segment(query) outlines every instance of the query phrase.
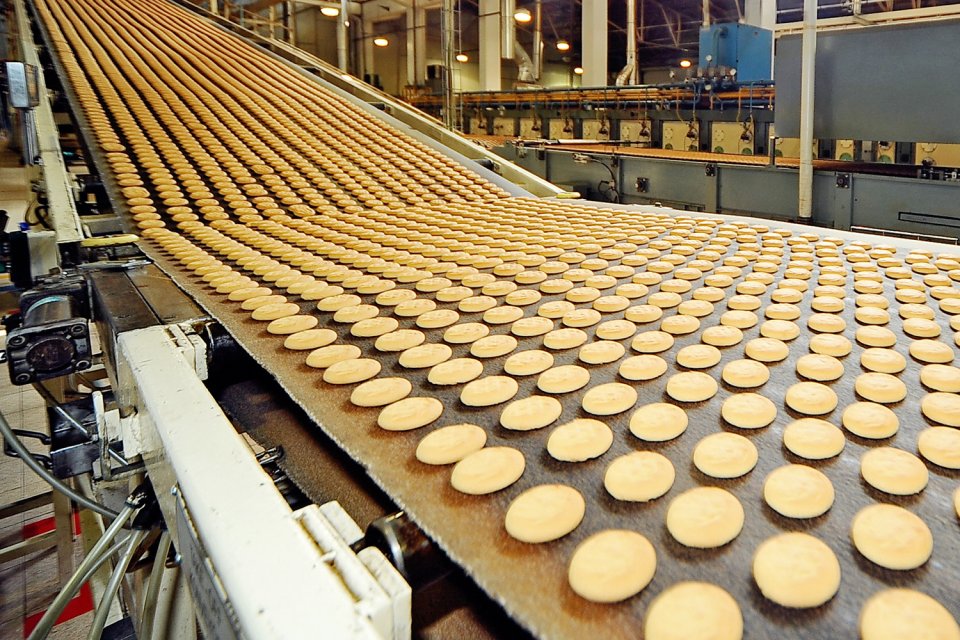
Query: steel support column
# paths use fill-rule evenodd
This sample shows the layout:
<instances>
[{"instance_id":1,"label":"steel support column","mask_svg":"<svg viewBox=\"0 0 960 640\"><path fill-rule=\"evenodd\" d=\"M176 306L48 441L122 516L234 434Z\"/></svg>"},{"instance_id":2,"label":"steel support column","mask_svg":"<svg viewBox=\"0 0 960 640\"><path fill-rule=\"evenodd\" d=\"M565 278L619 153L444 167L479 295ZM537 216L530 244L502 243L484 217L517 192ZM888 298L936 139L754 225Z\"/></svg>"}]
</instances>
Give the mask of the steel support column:
<instances>
[{"instance_id":1,"label":"steel support column","mask_svg":"<svg viewBox=\"0 0 960 640\"><path fill-rule=\"evenodd\" d=\"M479 77L480 91L500 91L502 87L501 64L501 43L500 39L501 25L500 0L479 0Z\"/></svg>"},{"instance_id":2,"label":"steel support column","mask_svg":"<svg viewBox=\"0 0 960 640\"><path fill-rule=\"evenodd\" d=\"M607 74L608 54L608 11L607 0L582 0L582 66L584 70L582 78L582 85L586 87L606 86L608 82Z\"/></svg>"},{"instance_id":3,"label":"steel support column","mask_svg":"<svg viewBox=\"0 0 960 640\"><path fill-rule=\"evenodd\" d=\"M426 84L426 67L425 63L426 57L426 12L416 0L414 0L411 8L407 9L406 17L407 43L407 83L411 85L422 86Z\"/></svg>"},{"instance_id":4,"label":"steel support column","mask_svg":"<svg viewBox=\"0 0 960 640\"><path fill-rule=\"evenodd\" d=\"M813 148L814 126L815 72L816 42L817 0L804 0L804 24L802 42L801 92L800 117L800 152L798 216L801 221L810 221L812 217L813 193Z\"/></svg>"}]
</instances>

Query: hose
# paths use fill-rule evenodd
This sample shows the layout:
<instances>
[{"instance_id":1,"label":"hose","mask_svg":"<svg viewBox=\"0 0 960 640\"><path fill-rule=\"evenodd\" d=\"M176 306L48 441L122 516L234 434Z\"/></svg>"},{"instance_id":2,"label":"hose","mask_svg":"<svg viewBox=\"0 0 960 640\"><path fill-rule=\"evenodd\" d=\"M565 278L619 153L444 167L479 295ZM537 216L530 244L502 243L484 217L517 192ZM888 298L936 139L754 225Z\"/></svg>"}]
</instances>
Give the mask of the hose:
<instances>
[{"instance_id":1,"label":"hose","mask_svg":"<svg viewBox=\"0 0 960 640\"><path fill-rule=\"evenodd\" d=\"M93 625L88 635L88 640L100 640L111 606L119 588L122 579L135 555L139 545L148 532L144 530L137 530L128 535L126 547L109 580L105 591L96 609Z\"/></svg>"},{"instance_id":2,"label":"hose","mask_svg":"<svg viewBox=\"0 0 960 640\"><path fill-rule=\"evenodd\" d=\"M124 507L84 559L47 610L27 640L41 640L45 639L66 606L83 583L89 578L88 574L95 565L99 566L107 556L109 546L138 507L127 505ZM0 415L0 428L9 427Z\"/></svg>"},{"instance_id":3,"label":"hose","mask_svg":"<svg viewBox=\"0 0 960 640\"><path fill-rule=\"evenodd\" d=\"M18 438L1 412L0 414L0 431L10 447L16 452L26 465L54 489L65 495L82 507L86 508L112 520L117 520L121 516L117 512L75 491L45 469L40 464Z\"/></svg>"},{"instance_id":4,"label":"hose","mask_svg":"<svg viewBox=\"0 0 960 640\"><path fill-rule=\"evenodd\" d=\"M140 625L137 635L138 640L149 640L153 634L154 617L156 610L156 602L164 572L166 559L171 545L171 538L168 531L164 531L161 535L145 593Z\"/></svg>"}]
</instances>

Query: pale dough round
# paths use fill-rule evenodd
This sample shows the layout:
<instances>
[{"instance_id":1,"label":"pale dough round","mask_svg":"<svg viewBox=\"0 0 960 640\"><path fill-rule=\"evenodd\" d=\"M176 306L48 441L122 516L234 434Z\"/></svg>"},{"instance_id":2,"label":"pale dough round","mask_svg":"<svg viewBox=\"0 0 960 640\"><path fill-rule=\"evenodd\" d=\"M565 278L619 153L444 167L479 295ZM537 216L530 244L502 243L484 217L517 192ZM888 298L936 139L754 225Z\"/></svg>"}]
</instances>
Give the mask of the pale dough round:
<instances>
[{"instance_id":1,"label":"pale dough round","mask_svg":"<svg viewBox=\"0 0 960 640\"><path fill-rule=\"evenodd\" d=\"M810 338L809 347L812 352L839 358L848 355L852 349L852 344L849 339L841 335L831 334L817 334Z\"/></svg>"},{"instance_id":2,"label":"pale dough round","mask_svg":"<svg viewBox=\"0 0 960 640\"><path fill-rule=\"evenodd\" d=\"M886 327L872 326L866 326L857 328L855 335L857 342L869 347L877 347L888 348L892 347L896 344L897 340L896 334Z\"/></svg>"},{"instance_id":3,"label":"pale dough round","mask_svg":"<svg viewBox=\"0 0 960 640\"><path fill-rule=\"evenodd\" d=\"M902 326L903 331L909 336L917 338L935 338L941 335L941 329L939 324L932 320L923 318L908 318L903 321Z\"/></svg>"},{"instance_id":4,"label":"pale dough round","mask_svg":"<svg viewBox=\"0 0 960 640\"><path fill-rule=\"evenodd\" d=\"M634 381L644 381L654 379L664 374L667 370L668 366L665 360L659 356L646 354L628 358L621 363L619 369L619 375L626 379Z\"/></svg>"},{"instance_id":5,"label":"pale dough round","mask_svg":"<svg viewBox=\"0 0 960 640\"><path fill-rule=\"evenodd\" d=\"M766 321L760 326L760 334L765 337L777 339L783 341L793 340L800 335L800 327L792 321L775 319Z\"/></svg>"},{"instance_id":6,"label":"pale dough round","mask_svg":"<svg viewBox=\"0 0 960 640\"><path fill-rule=\"evenodd\" d=\"M645 304L641 305L636 305L626 310L624 314L624 318L629 321L642 324L656 321L662 317L663 313L661 308L653 305Z\"/></svg>"},{"instance_id":7,"label":"pale dough round","mask_svg":"<svg viewBox=\"0 0 960 640\"><path fill-rule=\"evenodd\" d=\"M754 312L745 310L730 310L722 314L720 318L721 324L727 326L736 328L741 330L750 328L756 325L758 321L758 317Z\"/></svg>"},{"instance_id":8,"label":"pale dough round","mask_svg":"<svg viewBox=\"0 0 960 640\"><path fill-rule=\"evenodd\" d=\"M706 328L702 333L701 338L702 342L706 344L721 347L734 346L743 340L743 333L739 328L722 325L718 325Z\"/></svg>"},{"instance_id":9,"label":"pale dough round","mask_svg":"<svg viewBox=\"0 0 960 640\"><path fill-rule=\"evenodd\" d=\"M399 323L395 318L383 317L377 317L361 320L351 326L350 334L356 337L377 337L395 331L399 328Z\"/></svg>"},{"instance_id":10,"label":"pale dough round","mask_svg":"<svg viewBox=\"0 0 960 640\"><path fill-rule=\"evenodd\" d=\"M766 540L756 549L752 564L753 576L761 592L765 597L779 605L792 608L810 608L819 606L830 600L838 591L841 579L841 570L839 562L830 547L818 539L806 533L792 532L777 535Z\"/></svg>"},{"instance_id":11,"label":"pale dough round","mask_svg":"<svg viewBox=\"0 0 960 640\"><path fill-rule=\"evenodd\" d=\"M925 488L929 480L929 475L926 467L922 461L911 453L891 447L878 447L868 451L861 456L860 463L860 471L864 480L873 487L881 491L894 495L915 495Z\"/></svg>"},{"instance_id":12,"label":"pale dough round","mask_svg":"<svg viewBox=\"0 0 960 640\"><path fill-rule=\"evenodd\" d=\"M960 430L948 427L930 427L921 432L918 438L918 451L925 458L935 464L948 469L960 469Z\"/></svg>"},{"instance_id":13,"label":"pale dough round","mask_svg":"<svg viewBox=\"0 0 960 640\"><path fill-rule=\"evenodd\" d=\"M649 640L740 640L743 636L743 618L736 600L722 588L706 582L678 582L659 594L648 607L644 624L644 639Z\"/></svg>"},{"instance_id":14,"label":"pale dough round","mask_svg":"<svg viewBox=\"0 0 960 640\"><path fill-rule=\"evenodd\" d=\"M563 409L562 404L553 397L535 395L512 402L503 409L500 418L500 423L505 429L520 431L526 431L538 429L545 427L557 420L561 414Z\"/></svg>"},{"instance_id":15,"label":"pale dough round","mask_svg":"<svg viewBox=\"0 0 960 640\"><path fill-rule=\"evenodd\" d=\"M430 383L441 386L463 384L471 381L483 374L483 365L480 361L470 358L456 358L434 365L431 369L427 378Z\"/></svg>"},{"instance_id":16,"label":"pale dough round","mask_svg":"<svg viewBox=\"0 0 960 640\"><path fill-rule=\"evenodd\" d=\"M337 362L350 359L359 358L362 352L359 348L353 345L345 345L333 344L313 350L307 357L305 362L309 367L324 369Z\"/></svg>"},{"instance_id":17,"label":"pale dough round","mask_svg":"<svg viewBox=\"0 0 960 640\"><path fill-rule=\"evenodd\" d=\"M463 323L451 326L445 330L443 338L445 342L453 344L465 344L474 342L488 335L490 330L485 324L475 323Z\"/></svg>"},{"instance_id":18,"label":"pale dough round","mask_svg":"<svg viewBox=\"0 0 960 640\"><path fill-rule=\"evenodd\" d=\"M402 367L410 369L419 369L432 367L440 363L448 360L452 355L452 350L449 346L439 343L428 343L410 348L402 352L399 357L398 362Z\"/></svg>"},{"instance_id":19,"label":"pale dough round","mask_svg":"<svg viewBox=\"0 0 960 640\"><path fill-rule=\"evenodd\" d=\"M748 359L732 360L726 364L722 371L722 377L723 381L732 386L740 388L752 388L764 385L769 379L770 375L768 367L759 361Z\"/></svg>"},{"instance_id":20,"label":"pale dough round","mask_svg":"<svg viewBox=\"0 0 960 640\"><path fill-rule=\"evenodd\" d=\"M418 317L416 321L416 325L421 328L428 329L432 329L446 327L454 324L458 321L460 316L456 311L448 309L438 309L423 314Z\"/></svg>"},{"instance_id":21,"label":"pale dough round","mask_svg":"<svg viewBox=\"0 0 960 640\"><path fill-rule=\"evenodd\" d=\"M642 440L653 442L661 442L673 439L682 434L688 426L688 418L685 411L675 405L661 402L644 405L636 410L631 417L630 424L630 430L632 434Z\"/></svg>"},{"instance_id":22,"label":"pale dough round","mask_svg":"<svg viewBox=\"0 0 960 640\"><path fill-rule=\"evenodd\" d=\"M392 352L403 351L421 344L425 341L426 337L424 333L418 330L412 329L401 329L381 335L375 340L375 348L380 351L387 352Z\"/></svg>"},{"instance_id":23,"label":"pale dough round","mask_svg":"<svg viewBox=\"0 0 960 640\"><path fill-rule=\"evenodd\" d=\"M694 450L692 460L697 469L708 476L721 479L738 478L750 472L755 466L759 457L757 448L750 440L740 435L727 432L720 432L706 436L698 442Z\"/></svg>"},{"instance_id":24,"label":"pale dough round","mask_svg":"<svg viewBox=\"0 0 960 640\"><path fill-rule=\"evenodd\" d=\"M355 358L334 363L324 371L323 381L329 384L353 384L367 380L379 374L382 365L378 360L366 358Z\"/></svg>"},{"instance_id":25,"label":"pale dough round","mask_svg":"<svg viewBox=\"0 0 960 640\"><path fill-rule=\"evenodd\" d=\"M700 327L700 320L694 316L684 315L676 315L668 317L661 321L660 330L671 335L686 335L697 331Z\"/></svg>"},{"instance_id":26,"label":"pale dough round","mask_svg":"<svg viewBox=\"0 0 960 640\"><path fill-rule=\"evenodd\" d=\"M926 386L936 391L945 392L956 393L960 392L960 368L952 366L940 364L929 364L922 367L920 373L920 381Z\"/></svg>"},{"instance_id":27,"label":"pale dough round","mask_svg":"<svg viewBox=\"0 0 960 640\"><path fill-rule=\"evenodd\" d=\"M818 517L830 509L833 504L835 495L833 486L828 477L816 469L805 465L791 464L776 469L767 476L764 483L763 493L766 503L776 512L786 517L801 519Z\"/></svg>"},{"instance_id":28,"label":"pale dough round","mask_svg":"<svg viewBox=\"0 0 960 640\"><path fill-rule=\"evenodd\" d=\"M698 487L689 490L675 497L669 505L666 517L666 526L671 535L683 545L696 548L713 548L722 546L733 540L741 532L744 521L744 513L741 503L734 495L723 489L715 487Z\"/></svg>"},{"instance_id":29,"label":"pale dough round","mask_svg":"<svg viewBox=\"0 0 960 640\"><path fill-rule=\"evenodd\" d=\"M677 364L684 367L694 369L703 369L712 367L720 362L722 355L719 349L712 345L700 344L685 346L677 352L676 359Z\"/></svg>"},{"instance_id":30,"label":"pale dough round","mask_svg":"<svg viewBox=\"0 0 960 640\"><path fill-rule=\"evenodd\" d=\"M464 423L446 426L432 432L423 438L418 445L415 454L417 460L426 464L437 465L444 465L456 463L465 457L483 448L487 439L486 431L479 426Z\"/></svg>"},{"instance_id":31,"label":"pale dough round","mask_svg":"<svg viewBox=\"0 0 960 640\"><path fill-rule=\"evenodd\" d=\"M483 317L483 321L488 324L496 325L513 323L523 317L524 313L522 309L512 306L493 307L484 312Z\"/></svg>"},{"instance_id":32,"label":"pale dough round","mask_svg":"<svg viewBox=\"0 0 960 640\"><path fill-rule=\"evenodd\" d=\"M859 621L860 636L862 640L960 640L960 626L950 612L940 603L931 597L918 591L900 588L892 588L878 592L869 598L862 608Z\"/></svg>"},{"instance_id":33,"label":"pale dough round","mask_svg":"<svg viewBox=\"0 0 960 640\"><path fill-rule=\"evenodd\" d=\"M471 345L470 352L474 357L483 358L494 358L499 357L511 352L517 348L518 342L513 336L507 335L488 335L477 340Z\"/></svg>"},{"instance_id":34,"label":"pale dough round","mask_svg":"<svg viewBox=\"0 0 960 640\"><path fill-rule=\"evenodd\" d=\"M809 315L807 325L811 330L822 333L841 333L846 327L846 322L841 316L833 314L817 313Z\"/></svg>"},{"instance_id":35,"label":"pale dough round","mask_svg":"<svg viewBox=\"0 0 960 640\"><path fill-rule=\"evenodd\" d=\"M634 335L636 331L636 325L628 320L611 320L602 323L596 327L596 337L605 340L620 340L628 338Z\"/></svg>"},{"instance_id":36,"label":"pale dough round","mask_svg":"<svg viewBox=\"0 0 960 640\"><path fill-rule=\"evenodd\" d=\"M893 374L902 372L906 367L907 362L905 357L895 350L886 348L867 348L861 354L861 364L864 368L877 373Z\"/></svg>"},{"instance_id":37,"label":"pale dough round","mask_svg":"<svg viewBox=\"0 0 960 640\"><path fill-rule=\"evenodd\" d=\"M409 397L388 405L381 410L377 422L380 427L389 431L405 431L422 427L438 419L443 411L443 405L438 399L429 397Z\"/></svg>"},{"instance_id":38,"label":"pale dough round","mask_svg":"<svg viewBox=\"0 0 960 640\"><path fill-rule=\"evenodd\" d=\"M838 401L836 393L828 386L814 382L801 382L793 385L786 390L785 401L790 408L799 413L815 416L830 413L837 407Z\"/></svg>"},{"instance_id":39,"label":"pale dough round","mask_svg":"<svg viewBox=\"0 0 960 640\"><path fill-rule=\"evenodd\" d=\"M515 483L522 476L525 466L524 455L516 449L508 447L487 447L471 453L456 463L451 473L451 486L462 493L473 495L483 495L499 491Z\"/></svg>"},{"instance_id":40,"label":"pale dough round","mask_svg":"<svg viewBox=\"0 0 960 640\"><path fill-rule=\"evenodd\" d=\"M899 419L893 411L883 405L870 402L857 402L849 405L844 409L841 420L844 427L853 434L866 439L885 439L893 436L899 430Z\"/></svg>"},{"instance_id":41,"label":"pale dough round","mask_svg":"<svg viewBox=\"0 0 960 640\"><path fill-rule=\"evenodd\" d=\"M389 377L371 380L360 385L353 390L350 400L355 405L363 407L376 407L390 404L407 397L412 390L412 385L409 380L403 378Z\"/></svg>"},{"instance_id":42,"label":"pale dough round","mask_svg":"<svg viewBox=\"0 0 960 640\"><path fill-rule=\"evenodd\" d=\"M723 419L731 425L743 429L758 429L768 426L775 420L777 413L777 407L771 400L759 394L753 393L736 393L728 397L722 404L721 413Z\"/></svg>"},{"instance_id":43,"label":"pale dough round","mask_svg":"<svg viewBox=\"0 0 960 640\"><path fill-rule=\"evenodd\" d=\"M763 337L750 340L745 346L745 353L749 358L766 363L783 361L789 354L789 347L783 342L777 339Z\"/></svg>"},{"instance_id":44,"label":"pale dough round","mask_svg":"<svg viewBox=\"0 0 960 640\"><path fill-rule=\"evenodd\" d=\"M515 539L528 543L542 543L558 539L573 531L581 522L585 512L586 504L581 494L574 488L560 484L546 484L530 488L518 495L509 505L505 518L505 530Z\"/></svg>"},{"instance_id":45,"label":"pale dough round","mask_svg":"<svg viewBox=\"0 0 960 640\"><path fill-rule=\"evenodd\" d=\"M538 376L537 387L543 392L555 394L568 393L582 388L590 382L590 373L587 369L574 365L563 365L546 370Z\"/></svg>"},{"instance_id":46,"label":"pale dough round","mask_svg":"<svg viewBox=\"0 0 960 640\"><path fill-rule=\"evenodd\" d=\"M648 331L637 334L633 339L631 343L631 348L640 353L657 353L665 351L671 348L674 343L674 338L671 334L661 331Z\"/></svg>"},{"instance_id":47,"label":"pale dough round","mask_svg":"<svg viewBox=\"0 0 960 640\"><path fill-rule=\"evenodd\" d=\"M320 322L316 316L292 315L272 320L267 326L267 331L272 334L279 335L290 335L313 329Z\"/></svg>"},{"instance_id":48,"label":"pale dough round","mask_svg":"<svg viewBox=\"0 0 960 640\"><path fill-rule=\"evenodd\" d=\"M256 308L251 312L251 316L254 320L263 321L272 321L294 315L300 313L300 307L293 303L276 302L263 305Z\"/></svg>"},{"instance_id":49,"label":"pale dough round","mask_svg":"<svg viewBox=\"0 0 960 640\"><path fill-rule=\"evenodd\" d=\"M681 402L700 402L710 399L717 393L719 386L715 379L706 373L698 372L682 372L673 375L668 381L666 387L666 393L672 398Z\"/></svg>"},{"instance_id":50,"label":"pale dough round","mask_svg":"<svg viewBox=\"0 0 960 640\"><path fill-rule=\"evenodd\" d=\"M519 389L519 385L512 377L504 376L487 376L472 381L466 384L461 392L460 399L464 405L476 407L486 407L506 402L515 396Z\"/></svg>"},{"instance_id":51,"label":"pale dough round","mask_svg":"<svg viewBox=\"0 0 960 640\"><path fill-rule=\"evenodd\" d=\"M854 517L851 524L851 536L853 544L860 553L869 560L887 569L900 570L912 570L926 563L933 551L933 538L929 529L922 519L904 508L889 504L872 504L859 511Z\"/></svg>"},{"instance_id":52,"label":"pale dough round","mask_svg":"<svg viewBox=\"0 0 960 640\"><path fill-rule=\"evenodd\" d=\"M554 358L551 353L540 350L526 350L514 354L507 358L504 364L504 369L506 373L516 376L523 376L539 374L553 366Z\"/></svg>"},{"instance_id":53,"label":"pale dough round","mask_svg":"<svg viewBox=\"0 0 960 640\"><path fill-rule=\"evenodd\" d=\"M791 423L783 430L783 438L784 446L792 453L803 458L814 460L821 460L830 458L840 454L844 448L846 440L841 430L828 422L815 418L804 418Z\"/></svg>"},{"instance_id":54,"label":"pale dough round","mask_svg":"<svg viewBox=\"0 0 960 640\"><path fill-rule=\"evenodd\" d=\"M580 360L588 364L606 364L620 359L626 352L625 348L621 343L608 340L599 340L587 344L581 347L578 356Z\"/></svg>"},{"instance_id":55,"label":"pale dough round","mask_svg":"<svg viewBox=\"0 0 960 640\"><path fill-rule=\"evenodd\" d=\"M940 392L935 392L925 395L921 402L921 409L924 416L937 423L951 427L960 427L960 395L956 394Z\"/></svg>"},{"instance_id":56,"label":"pale dough round","mask_svg":"<svg viewBox=\"0 0 960 640\"><path fill-rule=\"evenodd\" d=\"M584 394L582 401L582 408L590 414L603 416L612 415L626 411L634 406L638 397L637 391L632 386L617 382L595 385Z\"/></svg>"},{"instance_id":57,"label":"pale dough round","mask_svg":"<svg viewBox=\"0 0 960 640\"><path fill-rule=\"evenodd\" d=\"M513 323L511 327L511 333L517 336L524 337L531 337L545 334L554 329L554 323L549 319L538 316L530 316L518 320Z\"/></svg>"},{"instance_id":58,"label":"pale dough round","mask_svg":"<svg viewBox=\"0 0 960 640\"><path fill-rule=\"evenodd\" d=\"M669 459L659 453L647 451L636 451L617 458L608 466L604 476L604 485L609 494L618 500L624 501L643 502L654 500L666 494L673 485L675 478L675 470Z\"/></svg>"},{"instance_id":59,"label":"pale dough round","mask_svg":"<svg viewBox=\"0 0 960 640\"><path fill-rule=\"evenodd\" d=\"M606 452L613 443L613 432L606 424L598 420L588 419L577 419L559 426L552 431L547 443L547 451L555 459L568 462L579 462L598 457Z\"/></svg>"},{"instance_id":60,"label":"pale dough round","mask_svg":"<svg viewBox=\"0 0 960 640\"><path fill-rule=\"evenodd\" d=\"M552 331L546 334L543 339L543 345L550 349L563 350L578 347L585 343L588 339L588 335L584 331L574 328L565 328Z\"/></svg>"},{"instance_id":61,"label":"pale dough round","mask_svg":"<svg viewBox=\"0 0 960 640\"><path fill-rule=\"evenodd\" d=\"M610 603L622 601L638 593L650 583L656 570L656 552L650 542L642 535L634 531L620 530L604 530L589 537L579 544L572 555L568 570L568 581L573 591L586 600L602 603Z\"/></svg>"},{"instance_id":62,"label":"pale dough round","mask_svg":"<svg viewBox=\"0 0 960 640\"><path fill-rule=\"evenodd\" d=\"M859 375L855 382L855 389L857 394L869 401L886 404L899 402L906 398L907 392L906 385L898 378L890 374L873 372L869 372Z\"/></svg>"},{"instance_id":63,"label":"pale dough round","mask_svg":"<svg viewBox=\"0 0 960 640\"><path fill-rule=\"evenodd\" d=\"M329 329L309 329L307 330L291 334L284 340L284 347L291 350L313 350L331 344L337 340L337 333Z\"/></svg>"},{"instance_id":64,"label":"pale dough round","mask_svg":"<svg viewBox=\"0 0 960 640\"><path fill-rule=\"evenodd\" d=\"M841 361L832 356L813 353L805 355L799 358L796 363L796 370L799 375L810 380L821 382L837 380L844 374L844 367Z\"/></svg>"},{"instance_id":65,"label":"pale dough round","mask_svg":"<svg viewBox=\"0 0 960 640\"><path fill-rule=\"evenodd\" d=\"M948 364L953 362L955 355L953 349L947 344L938 340L923 339L921 340L914 340L909 347L909 352L912 357L923 363Z\"/></svg>"}]
</instances>

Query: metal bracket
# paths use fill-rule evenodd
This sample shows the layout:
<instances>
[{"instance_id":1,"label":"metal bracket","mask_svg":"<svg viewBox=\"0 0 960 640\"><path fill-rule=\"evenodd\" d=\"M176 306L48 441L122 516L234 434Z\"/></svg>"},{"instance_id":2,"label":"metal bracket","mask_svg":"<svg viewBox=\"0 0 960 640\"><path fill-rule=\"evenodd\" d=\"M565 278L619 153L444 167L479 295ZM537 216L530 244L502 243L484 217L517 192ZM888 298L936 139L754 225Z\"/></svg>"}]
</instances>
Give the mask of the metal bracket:
<instances>
[{"instance_id":1,"label":"metal bracket","mask_svg":"<svg viewBox=\"0 0 960 640\"><path fill-rule=\"evenodd\" d=\"M836 176L836 187L843 189L849 189L851 186L851 175L848 173L837 173Z\"/></svg>"},{"instance_id":2,"label":"metal bracket","mask_svg":"<svg viewBox=\"0 0 960 640\"><path fill-rule=\"evenodd\" d=\"M636 177L636 190L640 193L647 193L649 190L649 179L645 177Z\"/></svg>"},{"instance_id":3,"label":"metal bracket","mask_svg":"<svg viewBox=\"0 0 960 640\"><path fill-rule=\"evenodd\" d=\"M714 177L717 175L718 167L716 163L707 163L704 169L706 177Z\"/></svg>"}]
</instances>

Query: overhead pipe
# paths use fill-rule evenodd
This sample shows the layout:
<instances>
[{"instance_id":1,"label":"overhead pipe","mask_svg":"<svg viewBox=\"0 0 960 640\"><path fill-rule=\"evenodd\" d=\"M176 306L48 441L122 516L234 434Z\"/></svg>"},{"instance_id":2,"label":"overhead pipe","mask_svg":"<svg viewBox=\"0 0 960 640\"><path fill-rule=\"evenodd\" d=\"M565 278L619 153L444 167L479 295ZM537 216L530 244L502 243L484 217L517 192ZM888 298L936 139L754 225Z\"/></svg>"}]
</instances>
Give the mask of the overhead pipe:
<instances>
[{"instance_id":1,"label":"overhead pipe","mask_svg":"<svg viewBox=\"0 0 960 640\"><path fill-rule=\"evenodd\" d=\"M532 83L536 82L535 71L535 66L533 60L521 44L515 40L514 43L514 60L518 66L518 81L525 83Z\"/></svg>"},{"instance_id":2,"label":"overhead pipe","mask_svg":"<svg viewBox=\"0 0 960 640\"><path fill-rule=\"evenodd\" d=\"M637 59L637 32L636 21L637 5L636 0L627 0L626 11L626 65L618 74L615 81L615 86L623 86L628 83L632 84L636 84Z\"/></svg>"},{"instance_id":3,"label":"overhead pipe","mask_svg":"<svg viewBox=\"0 0 960 640\"><path fill-rule=\"evenodd\" d=\"M453 0L443 0L441 11L441 43L443 62L443 122L448 129L454 130L456 122L455 113L453 78L455 41L454 43L455 28Z\"/></svg>"},{"instance_id":4,"label":"overhead pipe","mask_svg":"<svg viewBox=\"0 0 960 640\"><path fill-rule=\"evenodd\" d=\"M813 148L814 126L815 76L817 6L817 0L803 0L804 15L802 37L800 115L800 154L798 204L798 217L801 222L809 222L812 218L813 192Z\"/></svg>"},{"instance_id":5,"label":"overhead pipe","mask_svg":"<svg viewBox=\"0 0 960 640\"><path fill-rule=\"evenodd\" d=\"M336 35L338 68L345 73L349 73L348 42L349 12L349 0L341 0L340 7L340 13L338 17Z\"/></svg>"},{"instance_id":6,"label":"overhead pipe","mask_svg":"<svg viewBox=\"0 0 960 640\"><path fill-rule=\"evenodd\" d=\"M516 39L516 28L514 15L516 11L516 4L515 0L501 0L501 54L503 58L512 60L516 57L514 47Z\"/></svg>"},{"instance_id":7,"label":"overhead pipe","mask_svg":"<svg viewBox=\"0 0 960 640\"><path fill-rule=\"evenodd\" d=\"M533 49L532 55L533 73L535 81L539 82L542 76L543 64L543 48L542 25L542 0L535 0L534 18Z\"/></svg>"}]
</instances>

